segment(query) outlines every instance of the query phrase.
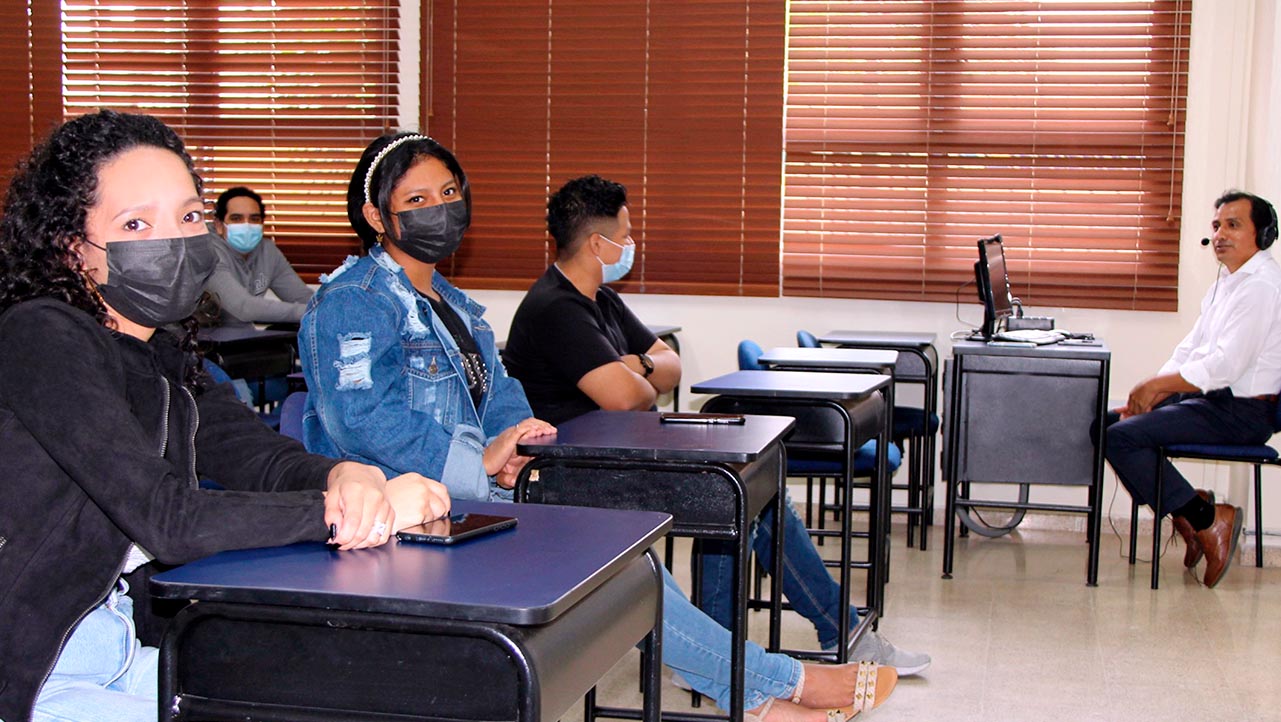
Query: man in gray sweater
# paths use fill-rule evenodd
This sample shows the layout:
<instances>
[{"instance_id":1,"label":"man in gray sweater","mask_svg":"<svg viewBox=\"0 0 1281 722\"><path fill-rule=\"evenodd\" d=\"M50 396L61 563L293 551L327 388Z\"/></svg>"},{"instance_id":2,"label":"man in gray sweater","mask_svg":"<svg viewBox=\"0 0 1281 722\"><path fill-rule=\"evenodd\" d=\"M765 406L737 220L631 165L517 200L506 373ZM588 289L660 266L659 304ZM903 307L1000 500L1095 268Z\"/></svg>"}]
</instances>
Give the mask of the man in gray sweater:
<instances>
[{"instance_id":1,"label":"man in gray sweater","mask_svg":"<svg viewBox=\"0 0 1281 722\"><path fill-rule=\"evenodd\" d=\"M274 323L299 321L313 292L299 277L272 240L263 237L265 206L259 194L246 187L236 186L222 192L215 205L214 230L225 242L214 246L218 258L216 269L206 285L206 290L215 297L222 310L224 323Z\"/></svg>"}]
</instances>

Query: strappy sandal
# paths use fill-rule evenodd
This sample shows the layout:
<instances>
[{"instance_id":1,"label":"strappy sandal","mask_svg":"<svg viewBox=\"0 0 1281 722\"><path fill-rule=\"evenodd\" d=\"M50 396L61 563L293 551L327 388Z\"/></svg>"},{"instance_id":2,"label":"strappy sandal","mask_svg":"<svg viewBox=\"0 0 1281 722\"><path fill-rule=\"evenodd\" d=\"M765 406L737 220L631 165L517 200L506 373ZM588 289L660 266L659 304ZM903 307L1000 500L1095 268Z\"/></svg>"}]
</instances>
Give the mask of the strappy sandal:
<instances>
[{"instance_id":1,"label":"strappy sandal","mask_svg":"<svg viewBox=\"0 0 1281 722\"><path fill-rule=\"evenodd\" d=\"M872 662L858 662L853 703L845 707L826 710L826 722L846 722L864 711L878 707L887 700L897 683L897 671L892 667L884 667ZM776 698L769 698L757 714L745 713L745 722L764 722L775 702ZM805 681L803 674L789 701L801 707L801 698Z\"/></svg>"},{"instance_id":2,"label":"strappy sandal","mask_svg":"<svg viewBox=\"0 0 1281 722\"><path fill-rule=\"evenodd\" d=\"M851 717L866 709L870 709L880 706L890 695L897 684L898 676L896 670L892 667L882 667L876 663L863 661L859 663L857 674L854 698L852 706L853 713L846 718ZM829 711L828 718L829 722L836 722Z\"/></svg>"},{"instance_id":3,"label":"strappy sandal","mask_svg":"<svg viewBox=\"0 0 1281 722\"><path fill-rule=\"evenodd\" d=\"M897 683L897 674L893 667L884 667L872 662L859 662L858 667L853 703L847 707L827 710L827 722L844 722L857 716L864 711L878 707L887 700Z\"/></svg>"}]
</instances>

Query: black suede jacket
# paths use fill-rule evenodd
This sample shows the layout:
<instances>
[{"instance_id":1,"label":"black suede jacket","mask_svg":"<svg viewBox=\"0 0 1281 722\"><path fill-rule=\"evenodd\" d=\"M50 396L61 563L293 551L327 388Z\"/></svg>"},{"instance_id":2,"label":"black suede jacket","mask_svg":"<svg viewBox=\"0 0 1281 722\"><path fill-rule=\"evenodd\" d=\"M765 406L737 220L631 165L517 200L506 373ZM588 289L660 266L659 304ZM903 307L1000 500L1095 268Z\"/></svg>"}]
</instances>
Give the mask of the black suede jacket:
<instances>
[{"instance_id":1,"label":"black suede jacket","mask_svg":"<svg viewBox=\"0 0 1281 722\"><path fill-rule=\"evenodd\" d=\"M224 386L193 395L182 385L184 358L173 336L160 330L148 344L104 328L88 315L56 300L35 300L16 305L0 316L0 550L0 719L13 722L30 719L33 702L77 621L103 599L119 575L132 540L166 564L181 563L227 549L269 546L327 538L321 491L336 461L306 453L301 445L269 429ZM199 490L197 478L213 479L229 491Z\"/></svg>"}]
</instances>

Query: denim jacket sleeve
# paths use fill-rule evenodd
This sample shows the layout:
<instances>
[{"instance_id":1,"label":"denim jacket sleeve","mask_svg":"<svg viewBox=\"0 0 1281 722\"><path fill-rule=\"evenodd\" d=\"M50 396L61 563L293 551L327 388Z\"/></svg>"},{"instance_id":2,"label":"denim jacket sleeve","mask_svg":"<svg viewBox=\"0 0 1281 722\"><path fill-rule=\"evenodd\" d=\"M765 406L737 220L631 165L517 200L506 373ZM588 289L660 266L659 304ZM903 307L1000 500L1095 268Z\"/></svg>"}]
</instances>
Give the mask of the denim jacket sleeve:
<instances>
[{"instance_id":1,"label":"denim jacket sleeve","mask_svg":"<svg viewBox=\"0 0 1281 722\"><path fill-rule=\"evenodd\" d=\"M454 498L489 499L489 481L483 467L484 436L476 426L459 423L450 431L442 422L440 399L426 399L427 393L459 393L453 386L461 384L447 364L434 364L435 368L411 370L403 342L407 309L391 296L360 284L346 284L324 289L303 319L300 336L312 402L324 432L344 458L372 461L390 475L415 471L446 484Z\"/></svg>"},{"instance_id":2,"label":"denim jacket sleeve","mask_svg":"<svg viewBox=\"0 0 1281 722\"><path fill-rule=\"evenodd\" d=\"M491 364L492 386L483 421L486 442L489 443L506 429L533 415L522 386L518 380L508 375L495 349Z\"/></svg>"}]
</instances>

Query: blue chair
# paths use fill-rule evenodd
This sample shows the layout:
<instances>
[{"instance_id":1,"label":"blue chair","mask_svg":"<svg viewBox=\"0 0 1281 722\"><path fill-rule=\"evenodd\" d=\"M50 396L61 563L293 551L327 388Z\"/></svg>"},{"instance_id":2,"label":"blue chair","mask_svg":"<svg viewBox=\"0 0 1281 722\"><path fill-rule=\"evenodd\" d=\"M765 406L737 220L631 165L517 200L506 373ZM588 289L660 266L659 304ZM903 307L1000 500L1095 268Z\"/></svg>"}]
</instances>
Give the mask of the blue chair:
<instances>
[{"instance_id":1,"label":"blue chair","mask_svg":"<svg viewBox=\"0 0 1281 722\"><path fill-rule=\"evenodd\" d=\"M760 345L753 341L749 340L742 340L738 346L738 365L740 370L767 370L767 366L759 361L760 357L764 352Z\"/></svg>"},{"instance_id":2,"label":"blue chair","mask_svg":"<svg viewBox=\"0 0 1281 722\"><path fill-rule=\"evenodd\" d=\"M803 330L798 330L796 335L797 345L798 347L807 348L819 348L820 344L817 338L810 332Z\"/></svg>"},{"instance_id":3,"label":"blue chair","mask_svg":"<svg viewBox=\"0 0 1281 722\"><path fill-rule=\"evenodd\" d=\"M1159 589L1160 542L1163 511L1160 502L1163 493L1165 461L1172 459L1187 459L1205 461L1246 463L1253 465L1254 480L1255 567L1263 567L1263 536L1261 503L1262 479L1262 469L1264 465L1281 466L1281 454L1270 445L1198 444L1179 444L1159 449L1155 492L1152 571L1151 589ZM1132 499L1129 539L1129 563L1134 564L1136 559L1137 537L1138 501ZM1281 403L1273 416L1273 432L1281 432Z\"/></svg>"},{"instance_id":4,"label":"blue chair","mask_svg":"<svg viewBox=\"0 0 1281 722\"><path fill-rule=\"evenodd\" d=\"M305 391L289 393L280 406L280 422L279 429L280 433L301 442L303 438L302 421L308 395Z\"/></svg>"},{"instance_id":5,"label":"blue chair","mask_svg":"<svg viewBox=\"0 0 1281 722\"><path fill-rule=\"evenodd\" d=\"M252 393L244 379L232 379L228 373L220 366L206 356L202 361L204 369L218 384L227 383L232 385L236 397L248 406L254 408Z\"/></svg>"}]
</instances>

